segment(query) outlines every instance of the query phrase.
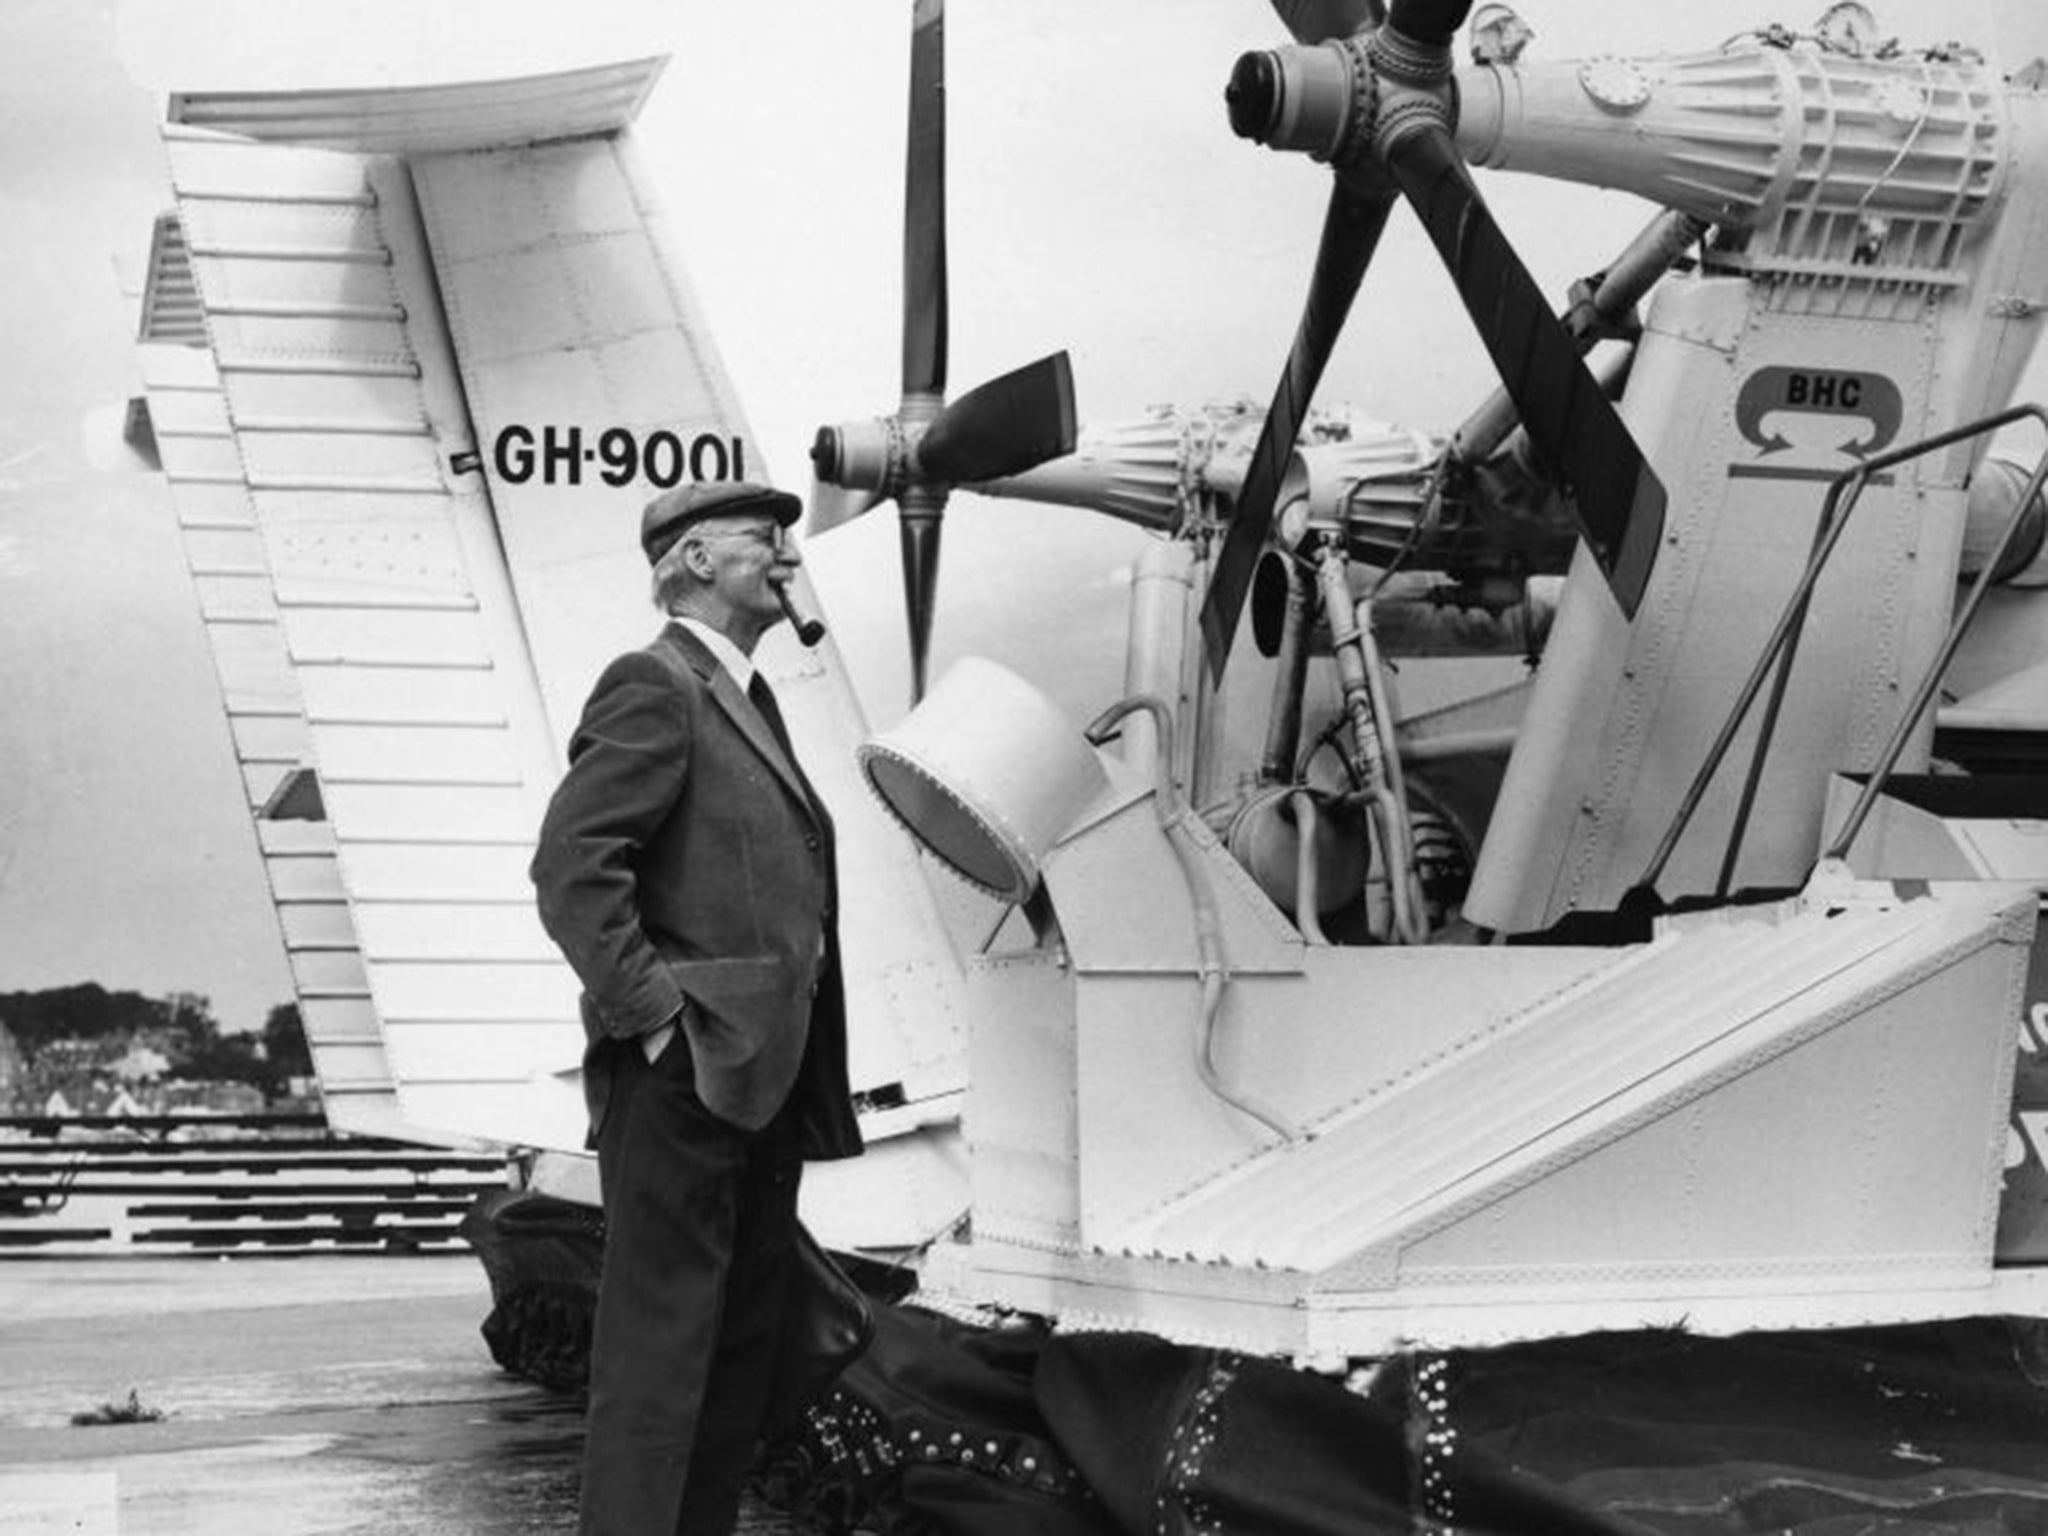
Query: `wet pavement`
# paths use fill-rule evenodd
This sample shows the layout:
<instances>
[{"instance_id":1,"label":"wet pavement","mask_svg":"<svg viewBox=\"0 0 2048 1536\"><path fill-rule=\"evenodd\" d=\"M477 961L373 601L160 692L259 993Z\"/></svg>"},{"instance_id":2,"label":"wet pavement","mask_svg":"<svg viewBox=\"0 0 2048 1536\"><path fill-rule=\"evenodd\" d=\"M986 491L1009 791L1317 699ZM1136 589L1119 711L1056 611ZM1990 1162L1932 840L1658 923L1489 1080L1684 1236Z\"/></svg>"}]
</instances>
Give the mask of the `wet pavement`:
<instances>
[{"instance_id":1,"label":"wet pavement","mask_svg":"<svg viewBox=\"0 0 2048 1536\"><path fill-rule=\"evenodd\" d=\"M321 1257L9 1259L0 1263L0 1536L354 1536L518 1536L573 1532L582 1434L580 1403L507 1376L496 1367L477 1329L491 1307L487 1281L474 1257ZM747 1536L805 1536L809 1528L752 1506L740 1526ZM157 1421L73 1425L72 1415L128 1405L130 1396Z\"/></svg>"}]
</instances>

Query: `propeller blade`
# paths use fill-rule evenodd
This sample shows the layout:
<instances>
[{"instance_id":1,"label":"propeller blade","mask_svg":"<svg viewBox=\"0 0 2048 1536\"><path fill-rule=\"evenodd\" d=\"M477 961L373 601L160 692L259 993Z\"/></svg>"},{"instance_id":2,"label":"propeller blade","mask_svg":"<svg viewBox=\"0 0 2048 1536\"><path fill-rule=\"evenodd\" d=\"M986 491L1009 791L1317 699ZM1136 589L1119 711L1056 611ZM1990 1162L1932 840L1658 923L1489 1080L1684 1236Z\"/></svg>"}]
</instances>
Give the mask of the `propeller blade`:
<instances>
[{"instance_id":1,"label":"propeller blade","mask_svg":"<svg viewBox=\"0 0 2048 1536\"><path fill-rule=\"evenodd\" d=\"M923 698L937 585L941 526L947 492L942 487L918 484L907 487L898 499L900 545L908 624L913 704Z\"/></svg>"},{"instance_id":2,"label":"propeller blade","mask_svg":"<svg viewBox=\"0 0 2048 1536\"><path fill-rule=\"evenodd\" d=\"M943 0L918 0L914 9L906 160L902 369L904 394L943 395L947 369L947 310Z\"/></svg>"},{"instance_id":3,"label":"propeller blade","mask_svg":"<svg viewBox=\"0 0 2048 1536\"><path fill-rule=\"evenodd\" d=\"M1576 345L1497 226L1447 132L1428 126L1400 137L1387 151L1388 165L1439 251L1538 453L1563 480L1574 499L1581 532L1602 567L1625 615L1635 617L1662 536L1666 491L1624 423L1586 366ZM1396 3L1394 26L1410 6Z\"/></svg>"},{"instance_id":4,"label":"propeller blade","mask_svg":"<svg viewBox=\"0 0 2048 1536\"><path fill-rule=\"evenodd\" d=\"M1293 346L1257 443L1205 596L1200 622L1212 675L1220 676L1273 517L1278 489L1312 396L1384 228L1394 198L1390 192L1361 188L1339 175L1328 208L1309 293Z\"/></svg>"},{"instance_id":5,"label":"propeller blade","mask_svg":"<svg viewBox=\"0 0 2048 1536\"><path fill-rule=\"evenodd\" d=\"M1387 24L1410 40L1428 47L1448 49L1453 36L1464 23L1473 7L1473 0L1393 0Z\"/></svg>"},{"instance_id":6,"label":"propeller blade","mask_svg":"<svg viewBox=\"0 0 2048 1536\"><path fill-rule=\"evenodd\" d=\"M1077 435L1071 365L1064 350L992 380L949 404L930 425L918 445L918 461L925 474L948 483L976 482L1016 474L1073 451Z\"/></svg>"},{"instance_id":7,"label":"propeller blade","mask_svg":"<svg viewBox=\"0 0 2048 1536\"><path fill-rule=\"evenodd\" d=\"M1384 7L1376 0L1272 0L1273 7L1296 41L1308 45L1353 35L1362 29L1380 24L1385 18Z\"/></svg>"},{"instance_id":8,"label":"propeller blade","mask_svg":"<svg viewBox=\"0 0 2048 1536\"><path fill-rule=\"evenodd\" d=\"M814 477L807 508L806 534L813 537L853 521L878 505L882 498L879 492L867 489L843 487Z\"/></svg>"}]
</instances>

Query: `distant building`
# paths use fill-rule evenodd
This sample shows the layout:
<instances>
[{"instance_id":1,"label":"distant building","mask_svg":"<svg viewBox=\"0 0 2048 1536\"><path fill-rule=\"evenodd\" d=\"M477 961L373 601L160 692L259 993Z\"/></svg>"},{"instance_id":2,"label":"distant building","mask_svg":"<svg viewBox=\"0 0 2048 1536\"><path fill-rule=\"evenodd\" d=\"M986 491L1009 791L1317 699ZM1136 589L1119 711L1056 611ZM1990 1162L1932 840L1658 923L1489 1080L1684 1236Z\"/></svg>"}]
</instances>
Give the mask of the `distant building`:
<instances>
[{"instance_id":1,"label":"distant building","mask_svg":"<svg viewBox=\"0 0 2048 1536\"><path fill-rule=\"evenodd\" d=\"M110 1070L116 1078L126 1084L137 1084L157 1081L165 1076L171 1064L165 1053L140 1042L131 1045L123 1056L111 1064Z\"/></svg>"}]
</instances>

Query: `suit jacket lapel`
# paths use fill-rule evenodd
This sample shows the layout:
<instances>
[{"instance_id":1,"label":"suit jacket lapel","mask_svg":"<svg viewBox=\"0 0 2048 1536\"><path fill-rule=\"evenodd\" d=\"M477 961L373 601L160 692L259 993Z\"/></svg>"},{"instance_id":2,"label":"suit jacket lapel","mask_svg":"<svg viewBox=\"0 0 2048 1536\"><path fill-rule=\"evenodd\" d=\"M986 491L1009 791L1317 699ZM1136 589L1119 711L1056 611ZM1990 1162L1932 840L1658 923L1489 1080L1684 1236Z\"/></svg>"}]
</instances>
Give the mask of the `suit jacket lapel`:
<instances>
[{"instance_id":1,"label":"suit jacket lapel","mask_svg":"<svg viewBox=\"0 0 2048 1536\"><path fill-rule=\"evenodd\" d=\"M757 752L761 755L813 820L819 815L799 773L783 751L759 711L741 690L728 671L697 638L680 625L670 624L663 632L663 637L674 645L680 656L707 684L714 699Z\"/></svg>"}]
</instances>

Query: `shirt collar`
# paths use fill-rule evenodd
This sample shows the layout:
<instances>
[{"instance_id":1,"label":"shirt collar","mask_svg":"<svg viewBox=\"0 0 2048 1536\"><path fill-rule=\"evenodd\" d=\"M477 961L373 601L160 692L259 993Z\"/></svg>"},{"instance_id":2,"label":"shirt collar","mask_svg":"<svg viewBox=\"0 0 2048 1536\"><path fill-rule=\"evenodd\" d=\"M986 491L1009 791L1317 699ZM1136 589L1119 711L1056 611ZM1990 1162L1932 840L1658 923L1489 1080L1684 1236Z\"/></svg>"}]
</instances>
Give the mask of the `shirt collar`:
<instances>
[{"instance_id":1,"label":"shirt collar","mask_svg":"<svg viewBox=\"0 0 2048 1536\"><path fill-rule=\"evenodd\" d=\"M738 686L743 694L748 692L756 669L750 658L724 633L708 623L693 617L673 615L671 621L684 628L701 640Z\"/></svg>"}]
</instances>

